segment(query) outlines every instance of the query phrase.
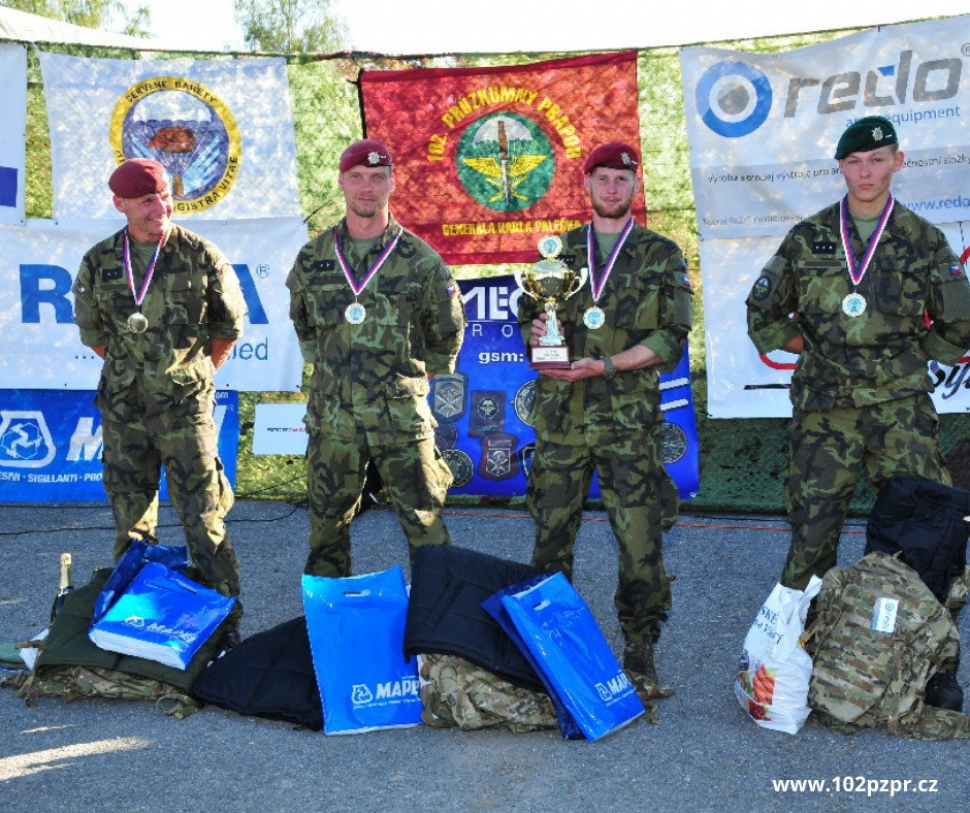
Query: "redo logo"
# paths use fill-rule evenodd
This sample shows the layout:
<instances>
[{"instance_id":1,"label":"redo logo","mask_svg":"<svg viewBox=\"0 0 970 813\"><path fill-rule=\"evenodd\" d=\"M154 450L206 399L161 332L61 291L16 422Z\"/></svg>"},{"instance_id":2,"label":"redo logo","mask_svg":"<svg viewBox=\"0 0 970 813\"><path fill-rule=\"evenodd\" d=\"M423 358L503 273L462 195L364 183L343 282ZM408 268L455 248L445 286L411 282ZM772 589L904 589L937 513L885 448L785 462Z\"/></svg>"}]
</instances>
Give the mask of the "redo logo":
<instances>
[{"instance_id":1,"label":"redo logo","mask_svg":"<svg viewBox=\"0 0 970 813\"><path fill-rule=\"evenodd\" d=\"M484 116L466 129L459 143L456 159L458 177L465 190L479 203L491 209L504 212L520 211L536 203L547 191L554 175L555 163L552 146L542 129L529 119L521 115L503 111Z\"/></svg>"},{"instance_id":2,"label":"redo logo","mask_svg":"<svg viewBox=\"0 0 970 813\"><path fill-rule=\"evenodd\" d=\"M712 66L702 76L696 87L696 106L701 119L710 130L726 138L737 138L746 136L758 129L767 120L772 104L772 90L767 76L761 70L742 62L727 59Z\"/></svg>"},{"instance_id":3,"label":"redo logo","mask_svg":"<svg viewBox=\"0 0 970 813\"><path fill-rule=\"evenodd\" d=\"M56 451L52 437L42 413L35 411L16 411L0 410L0 466L19 468L41 468L53 461Z\"/></svg>"},{"instance_id":4,"label":"redo logo","mask_svg":"<svg viewBox=\"0 0 970 813\"><path fill-rule=\"evenodd\" d=\"M170 174L175 211L185 213L204 211L220 202L230 190L238 175L241 158L241 137L233 114L221 100L205 86L186 78L166 76L147 79L129 88L118 101L112 116L109 138L117 163L133 158L149 158L162 164Z\"/></svg>"}]
</instances>

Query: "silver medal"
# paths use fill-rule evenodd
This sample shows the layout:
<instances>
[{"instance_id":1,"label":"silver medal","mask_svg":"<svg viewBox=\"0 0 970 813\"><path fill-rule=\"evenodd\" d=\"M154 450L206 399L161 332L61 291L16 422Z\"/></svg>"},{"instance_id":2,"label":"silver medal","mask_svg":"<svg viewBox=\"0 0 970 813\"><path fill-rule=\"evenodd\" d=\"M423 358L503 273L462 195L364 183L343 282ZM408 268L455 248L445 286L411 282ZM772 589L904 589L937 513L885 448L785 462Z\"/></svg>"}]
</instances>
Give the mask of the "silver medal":
<instances>
[{"instance_id":1,"label":"silver medal","mask_svg":"<svg viewBox=\"0 0 970 813\"><path fill-rule=\"evenodd\" d=\"M603 310L597 306L593 306L584 312L583 321L587 328L594 330L603 326L605 322L605 314Z\"/></svg>"},{"instance_id":2,"label":"silver medal","mask_svg":"<svg viewBox=\"0 0 970 813\"><path fill-rule=\"evenodd\" d=\"M345 311L345 317L348 323L355 325L361 324L365 320L366 314L366 309L358 302L356 301L348 305Z\"/></svg>"},{"instance_id":3,"label":"silver medal","mask_svg":"<svg viewBox=\"0 0 970 813\"><path fill-rule=\"evenodd\" d=\"M863 314L867 308L867 304L865 298L857 292L853 292L844 298L842 304L842 309L845 314L851 317L857 317Z\"/></svg>"},{"instance_id":4,"label":"silver medal","mask_svg":"<svg viewBox=\"0 0 970 813\"><path fill-rule=\"evenodd\" d=\"M135 312L128 317L127 324L128 328L132 333L139 334L144 333L148 327L148 320L144 315L138 312Z\"/></svg>"}]
</instances>

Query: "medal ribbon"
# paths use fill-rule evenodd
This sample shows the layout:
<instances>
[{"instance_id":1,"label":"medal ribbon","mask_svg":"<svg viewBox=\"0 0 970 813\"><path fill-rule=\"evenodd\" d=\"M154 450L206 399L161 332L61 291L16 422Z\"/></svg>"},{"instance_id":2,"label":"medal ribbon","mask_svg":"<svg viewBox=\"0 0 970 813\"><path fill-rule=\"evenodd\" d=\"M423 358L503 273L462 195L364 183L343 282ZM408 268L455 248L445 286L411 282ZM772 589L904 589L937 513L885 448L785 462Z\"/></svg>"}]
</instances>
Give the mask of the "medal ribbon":
<instances>
[{"instance_id":1,"label":"medal ribbon","mask_svg":"<svg viewBox=\"0 0 970 813\"><path fill-rule=\"evenodd\" d=\"M358 283L354 272L341 247L338 227L335 227L333 233L335 249L338 261L351 288L357 296L364 290L372 278L394 250L403 232L399 231L394 238L384 249L367 271L360 283Z\"/></svg>"},{"instance_id":2,"label":"medal ribbon","mask_svg":"<svg viewBox=\"0 0 970 813\"><path fill-rule=\"evenodd\" d=\"M857 286L865 275L894 206L894 197L890 192L877 225L868 242L861 262L857 264L851 244L851 238L849 226L850 220L847 201L848 195L843 198L840 204L840 234L848 268L853 284Z\"/></svg>"},{"instance_id":3,"label":"medal ribbon","mask_svg":"<svg viewBox=\"0 0 970 813\"><path fill-rule=\"evenodd\" d=\"M587 236L587 248L589 268L589 276L593 302L597 302L608 279L627 237L632 230L634 222L631 217L625 225L618 238L603 269L602 274L598 281L596 276L595 261L595 237L593 225L589 225Z\"/></svg>"},{"instance_id":4,"label":"medal ribbon","mask_svg":"<svg viewBox=\"0 0 970 813\"><path fill-rule=\"evenodd\" d=\"M130 258L129 234L126 227L123 244L123 256L126 278L133 295L136 306L140 307L146 295L154 274L157 262L164 240L164 233L160 238L153 257L146 270L140 287L136 293L133 270Z\"/></svg>"}]
</instances>

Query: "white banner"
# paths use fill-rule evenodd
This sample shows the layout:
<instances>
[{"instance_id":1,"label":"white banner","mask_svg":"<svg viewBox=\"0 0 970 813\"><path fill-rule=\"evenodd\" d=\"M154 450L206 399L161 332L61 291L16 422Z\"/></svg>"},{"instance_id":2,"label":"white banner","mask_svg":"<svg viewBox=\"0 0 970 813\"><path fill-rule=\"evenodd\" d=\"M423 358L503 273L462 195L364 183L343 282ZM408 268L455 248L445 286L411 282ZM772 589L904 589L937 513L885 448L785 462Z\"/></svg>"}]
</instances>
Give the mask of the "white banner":
<instances>
[{"instance_id":1,"label":"white banner","mask_svg":"<svg viewBox=\"0 0 970 813\"><path fill-rule=\"evenodd\" d=\"M5 389L96 389L102 361L80 343L77 327L73 323L71 286L85 252L125 224L121 217L112 221L28 221L26 227L0 226L0 239L4 248L0 255L0 331L7 351L0 355L0 385ZM248 307L244 337L236 343L231 359L220 369L215 380L218 388L245 391L298 391L302 381L302 358L289 315L289 297L284 278L308 235L300 218L254 221L194 221L190 227L219 246L236 269Z\"/></svg>"},{"instance_id":2,"label":"white banner","mask_svg":"<svg viewBox=\"0 0 970 813\"><path fill-rule=\"evenodd\" d=\"M894 192L899 200L934 223L953 223L970 217L970 75L964 76L964 59L970 35L970 15L930 22L881 27L822 44L771 55L707 48L684 48L681 52L684 97L694 190L701 238L720 238L783 235L792 225L838 199L846 191L833 156L840 135L849 123L867 115L882 115L895 122L906 159L903 171L894 176Z\"/></svg>"},{"instance_id":3,"label":"white banner","mask_svg":"<svg viewBox=\"0 0 970 813\"><path fill-rule=\"evenodd\" d=\"M708 411L711 418L746 418L791 417L789 386L797 356L779 350L761 357L747 335L746 310L745 302L751 287L766 263L779 247L782 238L774 236L741 240L702 240L700 244L701 265L704 270L703 293L706 330L708 379ZM939 412L970 412L970 356L952 368L930 361L927 371L935 385L933 399ZM966 261L970 253L970 223L940 225L953 249Z\"/></svg>"},{"instance_id":4,"label":"white banner","mask_svg":"<svg viewBox=\"0 0 970 813\"><path fill-rule=\"evenodd\" d=\"M256 404L255 409L252 450L252 455L304 455L307 447L307 433L303 420L307 407L306 403L291 403L289 404Z\"/></svg>"},{"instance_id":5,"label":"white banner","mask_svg":"<svg viewBox=\"0 0 970 813\"><path fill-rule=\"evenodd\" d=\"M25 158L26 130L26 91L27 87L26 50L23 45L4 43L0 45L0 85L3 103L3 115L0 119L0 223L21 223L24 218Z\"/></svg>"},{"instance_id":6,"label":"white banner","mask_svg":"<svg viewBox=\"0 0 970 813\"><path fill-rule=\"evenodd\" d=\"M111 173L125 158L152 158L170 171L177 214L196 218L229 219L299 216L300 212L292 121L285 60L281 58L220 60L188 60L143 61L84 58L40 53L50 127L55 219L110 217L114 210L106 184Z\"/></svg>"}]
</instances>

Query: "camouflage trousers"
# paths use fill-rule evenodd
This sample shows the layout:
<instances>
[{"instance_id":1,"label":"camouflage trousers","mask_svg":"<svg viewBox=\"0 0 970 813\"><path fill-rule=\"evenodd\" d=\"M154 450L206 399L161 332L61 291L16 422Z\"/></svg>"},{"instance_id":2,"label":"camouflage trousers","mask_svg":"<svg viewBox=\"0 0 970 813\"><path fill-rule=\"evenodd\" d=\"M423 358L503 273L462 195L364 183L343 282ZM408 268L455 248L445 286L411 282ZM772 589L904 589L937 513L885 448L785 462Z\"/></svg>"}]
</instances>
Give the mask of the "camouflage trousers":
<instances>
[{"instance_id":1,"label":"camouflage trousers","mask_svg":"<svg viewBox=\"0 0 970 813\"><path fill-rule=\"evenodd\" d=\"M311 429L306 453L310 523L310 551L304 569L305 574L333 578L351 576L351 521L359 509L368 459L372 460L383 481L384 490L393 505L407 539L411 556L418 547L428 544L450 544L450 538L441 516L452 475L431 438L421 439L404 438L399 445L370 445L363 435L355 439L330 436Z\"/></svg>"},{"instance_id":2,"label":"camouflage trousers","mask_svg":"<svg viewBox=\"0 0 970 813\"><path fill-rule=\"evenodd\" d=\"M233 493L217 453L216 431L210 412L185 416L179 422L151 420L135 426L102 419L104 476L103 483L113 510L116 529L114 556L116 562L127 549L133 537L157 544L158 496L161 468L165 467L169 497L182 523L187 545L201 583L227 596L237 596L240 591L240 572L237 558L223 520L233 503Z\"/></svg>"},{"instance_id":3,"label":"camouflage trousers","mask_svg":"<svg viewBox=\"0 0 970 813\"><path fill-rule=\"evenodd\" d=\"M783 585L804 590L812 575L821 576L836 564L838 545L851 498L863 466L876 490L893 475L911 475L947 484L951 482L937 444L938 422L936 411L928 395L920 394L872 406L812 412L795 412L784 497L793 534L791 544L781 578Z\"/></svg>"},{"instance_id":4,"label":"camouflage trousers","mask_svg":"<svg viewBox=\"0 0 970 813\"><path fill-rule=\"evenodd\" d=\"M544 571L559 571L572 581L574 543L582 518L583 503L590 487L594 470L598 476L602 499L619 547L619 579L614 601L626 641L656 640L671 605L671 592L662 557L662 534L675 520L678 501L676 489L661 463L661 433L659 424L642 433L600 443L588 437L586 445L572 446L539 439L528 480L527 503L537 526L532 565Z\"/></svg>"}]
</instances>

